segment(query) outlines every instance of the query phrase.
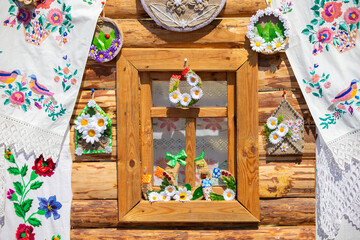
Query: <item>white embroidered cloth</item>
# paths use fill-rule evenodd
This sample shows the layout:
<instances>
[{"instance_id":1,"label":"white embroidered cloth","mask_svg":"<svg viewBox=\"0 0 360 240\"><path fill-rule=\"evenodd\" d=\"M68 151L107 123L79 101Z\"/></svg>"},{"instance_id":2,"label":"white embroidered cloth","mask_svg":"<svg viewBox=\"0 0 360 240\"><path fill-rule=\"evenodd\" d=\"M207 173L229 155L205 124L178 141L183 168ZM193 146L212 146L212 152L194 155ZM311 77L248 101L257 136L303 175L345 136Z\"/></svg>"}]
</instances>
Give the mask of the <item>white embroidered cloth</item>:
<instances>
[{"instance_id":1,"label":"white embroidered cloth","mask_svg":"<svg viewBox=\"0 0 360 240\"><path fill-rule=\"evenodd\" d=\"M0 13L0 122L1 129L0 140L0 201L0 229L4 222L4 202L10 198L5 192L10 193L15 190L19 196L29 189L22 182L29 180L18 181L18 176L30 178L30 163L26 172L23 168L19 174L13 165L10 171L4 159L4 149L11 149L14 155L19 155L22 162L42 156L46 159L38 165L44 169L49 169L45 160L52 158L57 167L67 163L59 163L59 155L78 94L90 46L98 17L106 1L94 0L73 1L67 0L41 0L36 8L25 8L19 1L11 0L5 0L1 2ZM26 202L20 198L12 207L18 217L23 218L23 224L35 227L40 227L37 220L25 218L20 210L24 210L24 214L30 210L31 206L39 206L34 200ZM58 185L59 189L55 189L56 184L49 186L45 180L42 188L49 190L47 194L52 194L50 190L59 191L65 191L67 195L71 196L71 190L67 186ZM6 237L0 239L14 238L15 233L6 232ZM72 169L67 169L66 178L70 178ZM64 213L70 211L70 205L63 208ZM42 239L49 239L52 237L43 235ZM23 236L27 239L33 240L33 237ZM64 161L71 162L71 156ZM24 228L19 230L30 231ZM62 187L67 187L66 192ZM10 173L11 177L5 177Z\"/></svg>"},{"instance_id":2,"label":"white embroidered cloth","mask_svg":"<svg viewBox=\"0 0 360 240\"><path fill-rule=\"evenodd\" d=\"M345 1L341 0L326 1L322 0L306 1L297 1L275 0L272 5L285 13L292 27L292 33L286 53L322 139L318 139L317 144L318 149L317 156L317 238L322 239L359 239L360 229L359 185L360 171L359 164L360 156L359 152L360 140L360 97L358 89L360 85L360 53L358 31L360 27L360 13L358 0ZM348 231L348 238L344 238L339 229L351 226L353 231Z\"/></svg>"}]
</instances>

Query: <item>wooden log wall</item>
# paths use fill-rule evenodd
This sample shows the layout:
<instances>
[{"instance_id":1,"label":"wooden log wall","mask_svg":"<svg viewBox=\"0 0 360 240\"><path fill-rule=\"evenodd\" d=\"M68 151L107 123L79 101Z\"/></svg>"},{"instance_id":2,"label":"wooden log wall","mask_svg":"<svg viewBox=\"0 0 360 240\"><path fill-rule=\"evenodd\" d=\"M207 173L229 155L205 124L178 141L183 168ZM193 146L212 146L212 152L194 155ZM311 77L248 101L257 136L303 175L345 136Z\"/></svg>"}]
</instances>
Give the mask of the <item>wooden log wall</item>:
<instances>
[{"instance_id":1,"label":"wooden log wall","mask_svg":"<svg viewBox=\"0 0 360 240\"><path fill-rule=\"evenodd\" d=\"M117 191L116 140L116 73L115 62L100 65L89 61L87 65L81 88L71 123L71 149L74 154L73 134L74 132L73 121L91 98L91 89L95 89L95 99L113 121L114 145L114 152L110 155L105 154L76 156L73 154L73 167L72 181L73 199L71 217L72 239L133 239L144 238L151 239L155 238L164 239L208 239L215 238L220 239L235 238L250 239L314 239L315 233L315 127L309 111L295 78L291 67L285 53L272 56L259 55L259 79L258 83L259 95L259 137L260 159L260 196L261 222L259 228L238 227L230 229L225 228L229 226L213 226L211 230L185 229L179 230L149 229L118 229ZM249 21L249 17L255 13L257 9L266 7L265 0L228 0L224 9L216 20L206 27L191 33L176 33L165 30L155 24L148 16L142 8L140 0L108 0L104 10L107 17L113 18L122 29L124 36L124 48L157 48L161 47L176 48L247 48L249 44L245 37L246 26ZM287 98L294 108L304 116L305 122L305 150L303 155L285 156L266 156L265 149L265 140L262 134L262 126L281 101L283 88L288 91Z\"/></svg>"}]
</instances>

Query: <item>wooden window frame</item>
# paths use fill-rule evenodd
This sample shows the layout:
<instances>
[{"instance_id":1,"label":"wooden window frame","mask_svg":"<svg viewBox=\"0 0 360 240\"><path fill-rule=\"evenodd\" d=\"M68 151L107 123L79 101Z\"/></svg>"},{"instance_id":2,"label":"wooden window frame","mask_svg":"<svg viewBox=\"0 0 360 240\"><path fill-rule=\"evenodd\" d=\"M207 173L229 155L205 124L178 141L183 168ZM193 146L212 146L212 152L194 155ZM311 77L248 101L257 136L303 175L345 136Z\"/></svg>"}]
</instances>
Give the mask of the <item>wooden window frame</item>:
<instances>
[{"instance_id":1,"label":"wooden window frame","mask_svg":"<svg viewBox=\"0 0 360 240\"><path fill-rule=\"evenodd\" d=\"M219 223L258 223L260 218L259 203L258 123L257 54L250 54L244 49L135 49L125 48L117 62L117 107L118 165L118 193L119 223L171 223L175 224L194 223L202 224ZM194 71L233 72L227 80L235 81L236 95L236 106L233 112L236 112L236 155L234 160L235 172L237 183L237 195L235 201L192 201L184 203L175 201L151 203L141 198L141 178L144 165L152 165L152 152L146 154L141 146L145 144L145 148L152 151L152 135L151 112L163 110L152 106L151 100L140 103L140 98L151 99L143 94L151 94L151 90L149 74L142 74L143 72L156 71L182 71L185 57ZM180 111L193 111L194 117L201 117L201 111L195 111L188 108ZM140 84L140 76L144 84ZM148 173L152 173L152 169L148 169ZM170 107L167 111L172 111Z\"/></svg>"}]
</instances>

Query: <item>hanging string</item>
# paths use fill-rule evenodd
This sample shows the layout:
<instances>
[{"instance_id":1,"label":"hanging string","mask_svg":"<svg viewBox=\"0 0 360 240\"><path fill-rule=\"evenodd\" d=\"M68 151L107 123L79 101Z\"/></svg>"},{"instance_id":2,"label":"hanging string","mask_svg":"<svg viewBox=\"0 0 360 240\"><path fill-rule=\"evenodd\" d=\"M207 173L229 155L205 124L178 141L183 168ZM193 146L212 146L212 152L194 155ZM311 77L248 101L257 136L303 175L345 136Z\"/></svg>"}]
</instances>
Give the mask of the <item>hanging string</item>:
<instances>
[{"instance_id":1,"label":"hanging string","mask_svg":"<svg viewBox=\"0 0 360 240\"><path fill-rule=\"evenodd\" d=\"M91 89L92 93L91 92L92 100L94 100L95 92L95 90L93 89Z\"/></svg>"},{"instance_id":2,"label":"hanging string","mask_svg":"<svg viewBox=\"0 0 360 240\"><path fill-rule=\"evenodd\" d=\"M286 101L286 94L287 94L286 90L283 90L283 96Z\"/></svg>"}]
</instances>

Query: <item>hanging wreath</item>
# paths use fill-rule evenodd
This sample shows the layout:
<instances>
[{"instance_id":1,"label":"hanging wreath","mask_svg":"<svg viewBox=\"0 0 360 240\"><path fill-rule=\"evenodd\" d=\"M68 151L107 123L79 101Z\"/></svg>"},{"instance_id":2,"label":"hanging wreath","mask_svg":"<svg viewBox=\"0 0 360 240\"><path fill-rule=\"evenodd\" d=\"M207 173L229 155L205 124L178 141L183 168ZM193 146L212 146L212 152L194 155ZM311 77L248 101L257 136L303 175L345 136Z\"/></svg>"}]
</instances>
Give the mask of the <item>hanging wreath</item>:
<instances>
[{"instance_id":1,"label":"hanging wreath","mask_svg":"<svg viewBox=\"0 0 360 240\"><path fill-rule=\"evenodd\" d=\"M200 100L203 95L202 87L202 83L201 79L195 72L188 68L186 68L182 73L182 74L186 79L187 83L192 87L190 91L190 95L189 93L181 93L179 85L180 83L181 75L172 75L170 79L169 92L169 99L171 103L175 104L179 107L189 107L196 103L196 102Z\"/></svg>"},{"instance_id":2,"label":"hanging wreath","mask_svg":"<svg viewBox=\"0 0 360 240\"><path fill-rule=\"evenodd\" d=\"M273 9L269 7L264 10L258 10L257 13L250 18L250 22L247 26L247 32L246 36L250 39L250 44L253 51L259 52L265 54L272 54L280 51L284 49L287 43L290 36L290 25L285 16L277 9Z\"/></svg>"}]
</instances>

